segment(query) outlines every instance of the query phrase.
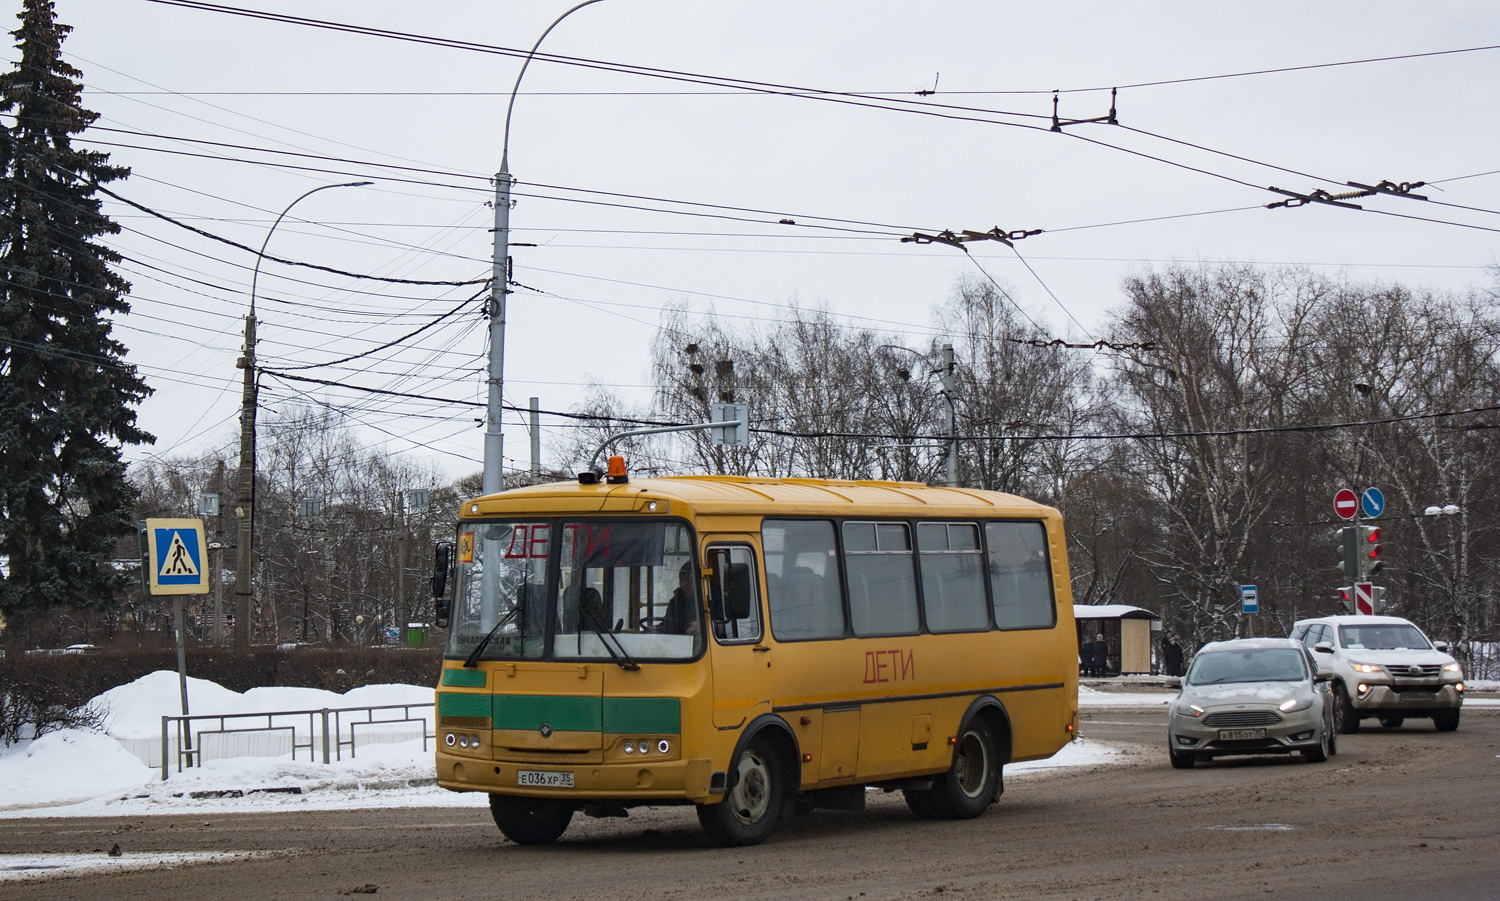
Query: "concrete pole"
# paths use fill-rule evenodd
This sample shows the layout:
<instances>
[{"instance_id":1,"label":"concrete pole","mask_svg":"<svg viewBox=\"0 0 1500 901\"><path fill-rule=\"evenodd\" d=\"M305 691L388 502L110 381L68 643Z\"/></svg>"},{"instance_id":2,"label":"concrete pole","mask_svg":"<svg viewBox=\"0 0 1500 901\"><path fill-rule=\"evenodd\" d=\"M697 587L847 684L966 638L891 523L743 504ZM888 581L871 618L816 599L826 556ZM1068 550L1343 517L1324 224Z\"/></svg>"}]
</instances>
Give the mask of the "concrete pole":
<instances>
[{"instance_id":1,"label":"concrete pole","mask_svg":"<svg viewBox=\"0 0 1500 901\"><path fill-rule=\"evenodd\" d=\"M948 438L945 464L946 472L946 485L950 487L958 487L958 447L956 425L955 381L954 376L955 363L952 344L944 344L942 348L943 360L942 379L944 396L947 402L946 427Z\"/></svg>"},{"instance_id":2,"label":"concrete pole","mask_svg":"<svg viewBox=\"0 0 1500 901\"><path fill-rule=\"evenodd\" d=\"M529 402L530 418L531 464L530 474L531 478L531 484L538 484L540 480L540 401L538 397L530 397Z\"/></svg>"}]
</instances>

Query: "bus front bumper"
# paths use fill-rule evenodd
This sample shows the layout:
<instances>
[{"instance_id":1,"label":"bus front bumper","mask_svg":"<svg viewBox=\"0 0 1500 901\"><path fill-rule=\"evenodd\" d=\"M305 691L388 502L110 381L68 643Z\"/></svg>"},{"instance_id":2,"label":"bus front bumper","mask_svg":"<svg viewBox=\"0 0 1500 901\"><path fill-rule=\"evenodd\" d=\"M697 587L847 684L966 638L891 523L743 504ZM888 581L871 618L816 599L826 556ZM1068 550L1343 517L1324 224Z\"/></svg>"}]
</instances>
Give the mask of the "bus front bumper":
<instances>
[{"instance_id":1,"label":"bus front bumper","mask_svg":"<svg viewBox=\"0 0 1500 901\"><path fill-rule=\"evenodd\" d=\"M475 791L527 797L574 798L581 802L597 800L686 800L696 803L708 803L722 799L722 793L710 794L712 761L708 759L670 760L622 764L590 763L566 766L487 760L448 754L440 751L435 755L439 786L452 791ZM521 783L522 773L571 774L573 787L543 787Z\"/></svg>"}]
</instances>

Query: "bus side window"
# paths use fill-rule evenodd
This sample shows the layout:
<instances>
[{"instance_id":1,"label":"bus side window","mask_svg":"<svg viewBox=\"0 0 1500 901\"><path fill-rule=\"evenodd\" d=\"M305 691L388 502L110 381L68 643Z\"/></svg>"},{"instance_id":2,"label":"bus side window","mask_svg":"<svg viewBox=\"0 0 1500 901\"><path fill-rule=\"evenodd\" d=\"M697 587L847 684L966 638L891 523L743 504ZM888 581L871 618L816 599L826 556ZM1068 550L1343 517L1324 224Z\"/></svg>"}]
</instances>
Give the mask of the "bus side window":
<instances>
[{"instance_id":1,"label":"bus side window","mask_svg":"<svg viewBox=\"0 0 1500 901\"><path fill-rule=\"evenodd\" d=\"M984 569L977 524L968 523L920 522L916 525L922 577L924 608L928 630L933 632L984 631L990 627L983 581Z\"/></svg>"},{"instance_id":2,"label":"bus side window","mask_svg":"<svg viewBox=\"0 0 1500 901\"><path fill-rule=\"evenodd\" d=\"M988 547L988 560L996 626L1001 629L1052 628L1056 620L1045 531L1041 523L992 521L986 523L985 530Z\"/></svg>"},{"instance_id":3,"label":"bus side window","mask_svg":"<svg viewBox=\"0 0 1500 901\"><path fill-rule=\"evenodd\" d=\"M847 522L843 526L845 549L845 567L849 585L850 612L854 634L858 636L880 636L918 633L919 628L913 555L909 529L905 523Z\"/></svg>"},{"instance_id":4,"label":"bus side window","mask_svg":"<svg viewBox=\"0 0 1500 901\"><path fill-rule=\"evenodd\" d=\"M841 638L845 633L844 611L832 522L800 520L766 520L761 526L768 586L768 605L772 633L778 641Z\"/></svg>"},{"instance_id":5,"label":"bus side window","mask_svg":"<svg viewBox=\"0 0 1500 901\"><path fill-rule=\"evenodd\" d=\"M721 644L744 642L757 642L761 640L762 632L759 596L759 583L753 550L745 546L715 546L709 548L709 557L711 561L725 557L730 566L742 566L748 568L750 600L748 614L743 618L713 623L715 639ZM717 570L712 578L719 579Z\"/></svg>"}]
</instances>

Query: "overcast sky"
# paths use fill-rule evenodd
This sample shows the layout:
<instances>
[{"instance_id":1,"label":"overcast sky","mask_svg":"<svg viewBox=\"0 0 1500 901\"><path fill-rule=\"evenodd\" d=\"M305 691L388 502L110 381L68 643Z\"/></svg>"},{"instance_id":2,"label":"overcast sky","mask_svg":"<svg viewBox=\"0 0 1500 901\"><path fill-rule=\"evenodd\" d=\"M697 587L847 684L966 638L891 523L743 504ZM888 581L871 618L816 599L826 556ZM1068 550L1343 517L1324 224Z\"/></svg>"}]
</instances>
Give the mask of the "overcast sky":
<instances>
[{"instance_id":1,"label":"overcast sky","mask_svg":"<svg viewBox=\"0 0 1500 901\"><path fill-rule=\"evenodd\" d=\"M1123 276L1179 260L1306 265L1335 277L1460 292L1492 286L1500 203L1497 50L1159 85L1142 83L1500 44L1500 8L1492 3L972 3L604 0L574 13L548 36L543 52L699 75L899 99L907 112L537 61L528 69L514 113L509 161L518 196L511 229L516 280L528 288L510 296L505 381L508 402L570 410L594 380L639 403L651 395L648 350L664 307L675 304L769 324L797 302L921 349L934 340L929 311L982 265L1054 336L1107 339ZM299 204L272 236L267 253L353 272L458 282L489 275L489 176L498 168L506 101L520 63L514 58L129 0L56 0L60 19L74 28L64 53L84 73L86 105L103 115L87 137L135 173L117 192L187 224L256 248L285 204L313 186L369 178L376 186L322 191ZM140 409L160 458L235 450L240 336L256 257L110 200L135 308L116 329L156 393ZM286 370L365 352L434 321L480 289L394 285L265 263L257 287L261 365ZM482 410L264 377L263 405L275 412L299 402L339 411L384 451L434 463L452 477L480 469ZM567 2L239 0L239 7L525 50ZM346 364L298 370L305 377L461 401L483 401L484 324L474 303L408 342ZM1319 205L1267 211L1269 185L1302 192L1381 180L1434 182L1428 201L1368 197L1361 212ZM951 247L899 243L903 232L1044 229L1016 245L1040 280L1001 244L971 244L973 262ZM1049 133L1053 89L1098 88L1060 95L1065 119L1105 115L1117 84L1120 127L1092 123ZM516 415L506 420L507 465L528 466L527 432Z\"/></svg>"}]
</instances>

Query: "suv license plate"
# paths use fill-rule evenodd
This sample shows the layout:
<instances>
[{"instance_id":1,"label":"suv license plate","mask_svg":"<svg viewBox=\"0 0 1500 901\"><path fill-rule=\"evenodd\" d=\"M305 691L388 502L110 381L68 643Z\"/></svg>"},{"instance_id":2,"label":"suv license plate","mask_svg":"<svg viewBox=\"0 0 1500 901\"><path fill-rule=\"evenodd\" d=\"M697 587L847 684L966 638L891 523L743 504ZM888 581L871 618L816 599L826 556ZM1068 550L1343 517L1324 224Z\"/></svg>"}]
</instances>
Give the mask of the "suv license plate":
<instances>
[{"instance_id":1,"label":"suv license plate","mask_svg":"<svg viewBox=\"0 0 1500 901\"><path fill-rule=\"evenodd\" d=\"M1266 736L1266 731L1263 727L1256 729L1220 730L1218 734L1219 740L1229 741L1236 740L1249 740L1264 739Z\"/></svg>"},{"instance_id":2,"label":"suv license plate","mask_svg":"<svg viewBox=\"0 0 1500 901\"><path fill-rule=\"evenodd\" d=\"M517 774L517 785L522 786L556 788L574 788L574 772L539 771L519 770Z\"/></svg>"},{"instance_id":3,"label":"suv license plate","mask_svg":"<svg viewBox=\"0 0 1500 901\"><path fill-rule=\"evenodd\" d=\"M1429 701L1433 700L1435 693L1431 691L1417 690L1407 690L1399 692L1399 699L1409 701Z\"/></svg>"}]
</instances>

